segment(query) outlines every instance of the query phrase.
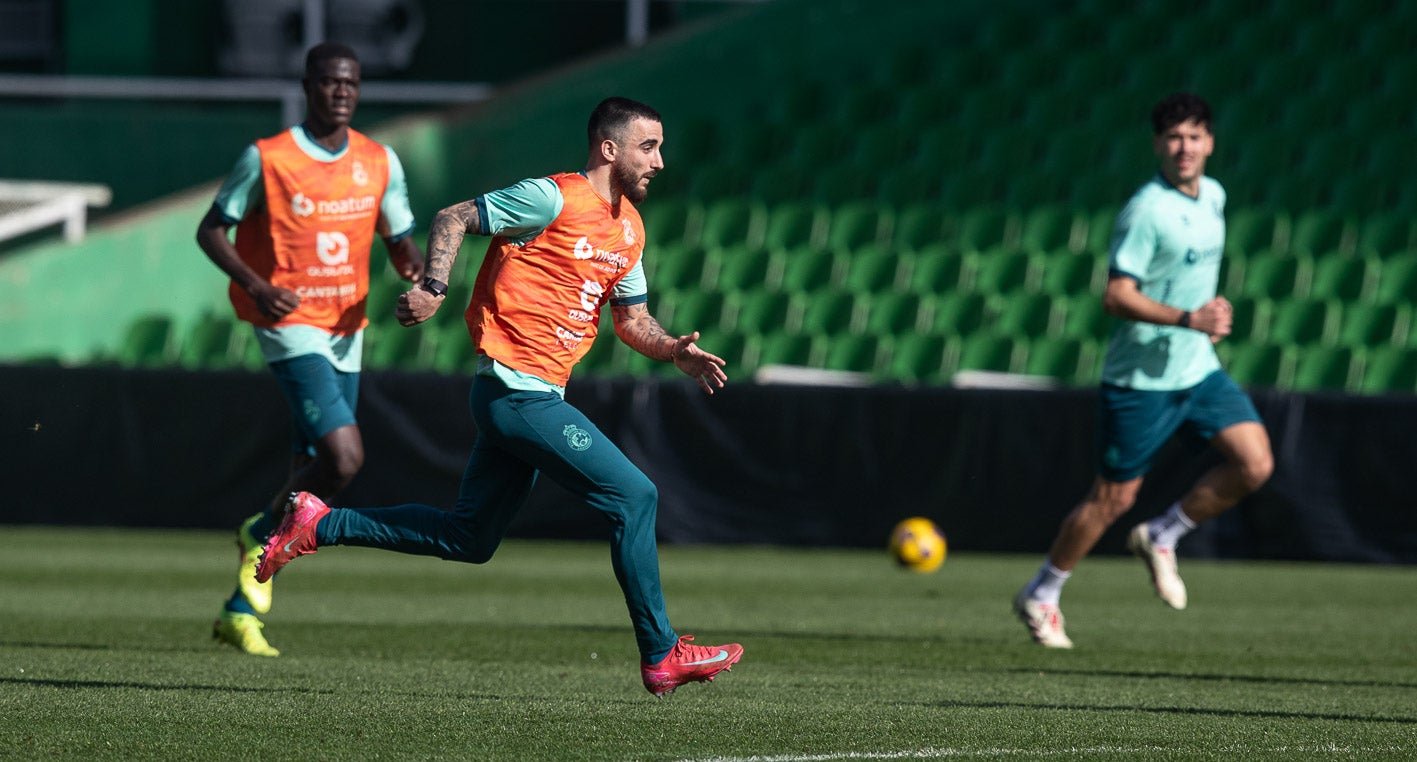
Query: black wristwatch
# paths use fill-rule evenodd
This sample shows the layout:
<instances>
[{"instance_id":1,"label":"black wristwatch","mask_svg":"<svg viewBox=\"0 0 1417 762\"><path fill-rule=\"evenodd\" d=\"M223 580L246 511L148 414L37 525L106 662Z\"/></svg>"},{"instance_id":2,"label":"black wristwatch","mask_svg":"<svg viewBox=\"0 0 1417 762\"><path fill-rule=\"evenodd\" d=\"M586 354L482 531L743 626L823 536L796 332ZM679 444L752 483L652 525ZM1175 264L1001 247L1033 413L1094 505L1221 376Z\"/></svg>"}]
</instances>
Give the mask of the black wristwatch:
<instances>
[{"instance_id":1,"label":"black wristwatch","mask_svg":"<svg viewBox=\"0 0 1417 762\"><path fill-rule=\"evenodd\" d=\"M445 297L448 289L448 285L444 282L431 278L425 278L421 285L422 289L438 297Z\"/></svg>"},{"instance_id":2,"label":"black wristwatch","mask_svg":"<svg viewBox=\"0 0 1417 762\"><path fill-rule=\"evenodd\" d=\"M1192 313L1189 311L1184 311L1179 318L1177 322L1177 325L1184 328L1190 328L1191 319Z\"/></svg>"}]
</instances>

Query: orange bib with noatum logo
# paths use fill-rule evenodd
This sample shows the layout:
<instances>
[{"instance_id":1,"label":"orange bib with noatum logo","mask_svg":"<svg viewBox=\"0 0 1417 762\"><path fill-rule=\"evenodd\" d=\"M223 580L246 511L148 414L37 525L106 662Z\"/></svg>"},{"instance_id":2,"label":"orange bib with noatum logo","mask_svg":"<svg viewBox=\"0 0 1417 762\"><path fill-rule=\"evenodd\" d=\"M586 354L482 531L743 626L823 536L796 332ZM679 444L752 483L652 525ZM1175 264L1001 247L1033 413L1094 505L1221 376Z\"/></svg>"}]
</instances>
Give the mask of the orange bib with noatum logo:
<instances>
[{"instance_id":1,"label":"orange bib with noatum logo","mask_svg":"<svg viewBox=\"0 0 1417 762\"><path fill-rule=\"evenodd\" d=\"M385 147L353 130L348 130L348 151L339 159L330 163L313 159L304 152L289 131L256 142L261 160L265 205L239 222L234 246L248 266L275 285L297 293L301 305L278 322L264 316L245 290L232 283L228 292L238 317L257 326L311 325L337 334L351 334L366 326L365 305L369 282L370 252L380 216L380 205L389 180L389 164Z\"/></svg>"},{"instance_id":2,"label":"orange bib with noatum logo","mask_svg":"<svg viewBox=\"0 0 1417 762\"><path fill-rule=\"evenodd\" d=\"M638 211L623 196L617 208L599 195L581 173L565 173L552 176L564 199L562 211L538 237L519 246L502 237L494 237L476 279L472 300L465 316L476 350L511 368L564 387L574 365L586 354L596 336L602 307L610 297L614 286L640 261L644 246L644 227Z\"/></svg>"}]
</instances>

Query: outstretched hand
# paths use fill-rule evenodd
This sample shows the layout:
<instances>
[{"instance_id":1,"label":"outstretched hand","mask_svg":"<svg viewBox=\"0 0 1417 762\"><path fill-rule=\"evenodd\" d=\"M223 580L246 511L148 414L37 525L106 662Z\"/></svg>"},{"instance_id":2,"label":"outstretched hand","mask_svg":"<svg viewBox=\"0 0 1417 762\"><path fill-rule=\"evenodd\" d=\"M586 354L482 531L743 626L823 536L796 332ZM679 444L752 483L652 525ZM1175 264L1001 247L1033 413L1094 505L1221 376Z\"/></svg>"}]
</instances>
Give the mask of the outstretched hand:
<instances>
[{"instance_id":1,"label":"outstretched hand","mask_svg":"<svg viewBox=\"0 0 1417 762\"><path fill-rule=\"evenodd\" d=\"M695 378L700 388L709 394L724 387L727 377L723 370L726 363L723 359L703 351L695 343L701 335L696 331L691 334L679 336L671 353L672 360L677 368L687 375Z\"/></svg>"}]
</instances>

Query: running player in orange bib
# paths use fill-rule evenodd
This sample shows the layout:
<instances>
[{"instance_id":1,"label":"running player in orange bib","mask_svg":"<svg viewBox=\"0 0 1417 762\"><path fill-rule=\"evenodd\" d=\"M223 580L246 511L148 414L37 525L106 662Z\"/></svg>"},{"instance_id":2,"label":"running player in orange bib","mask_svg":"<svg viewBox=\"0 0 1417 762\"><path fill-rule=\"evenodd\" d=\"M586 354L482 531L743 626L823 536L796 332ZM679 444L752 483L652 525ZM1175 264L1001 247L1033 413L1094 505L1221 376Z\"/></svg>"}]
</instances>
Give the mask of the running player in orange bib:
<instances>
[{"instance_id":1,"label":"running player in orange bib","mask_svg":"<svg viewBox=\"0 0 1417 762\"><path fill-rule=\"evenodd\" d=\"M267 509L247 519L236 533L240 557L237 586L213 626L214 637L253 655L278 656L264 637L258 616L271 607L271 583L254 580L259 550L278 521L287 493L302 489L329 497L347 484L363 464L363 444L355 418L372 244L376 235L382 237L399 275L415 283L422 277L423 255L410 237L414 224L402 169L395 152L348 127L359 97L360 67L353 49L327 42L309 50L303 83L307 101L307 120L289 130L255 142L241 156L198 228L197 243L230 278L229 295L238 317L252 325L265 358L287 399L294 424L292 467L286 483ZM236 227L234 246L228 235Z\"/></svg>"},{"instance_id":2,"label":"running player in orange bib","mask_svg":"<svg viewBox=\"0 0 1417 762\"><path fill-rule=\"evenodd\" d=\"M697 347L698 332L673 337L649 314L643 269L644 229L634 205L644 200L650 179L663 168L661 116L646 104L614 97L597 105L588 122L589 156L585 171L528 180L440 211L431 229L427 280L400 298L397 316L408 327L427 320L443 305L447 277L466 233L493 236L465 316L480 361L469 399L478 434L453 511L425 505L331 510L308 491L291 495L284 521L267 544L256 577L264 580L292 559L328 545L367 546L475 563L489 561L541 472L605 515L610 528L613 568L624 593L640 651L642 682L657 697L687 682L710 680L742 658L741 645L700 646L677 634L669 623L660 582L655 531L657 488L589 419L563 399L571 369L595 340L601 309L609 302L617 337L646 356L674 364L710 395L725 385L724 360Z\"/></svg>"}]
</instances>

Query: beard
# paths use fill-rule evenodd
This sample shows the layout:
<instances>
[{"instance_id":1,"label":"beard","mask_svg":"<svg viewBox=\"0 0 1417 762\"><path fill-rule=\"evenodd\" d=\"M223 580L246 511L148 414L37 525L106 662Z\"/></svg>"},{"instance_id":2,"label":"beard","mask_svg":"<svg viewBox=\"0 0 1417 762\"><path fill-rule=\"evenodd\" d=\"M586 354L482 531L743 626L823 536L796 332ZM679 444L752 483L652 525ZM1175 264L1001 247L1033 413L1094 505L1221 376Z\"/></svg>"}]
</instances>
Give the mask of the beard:
<instances>
[{"instance_id":1,"label":"beard","mask_svg":"<svg viewBox=\"0 0 1417 762\"><path fill-rule=\"evenodd\" d=\"M641 176L630 169L617 166L611 176L616 189L621 195L629 199L632 203L637 204L641 203L647 195L647 188L642 188L639 183Z\"/></svg>"}]
</instances>

